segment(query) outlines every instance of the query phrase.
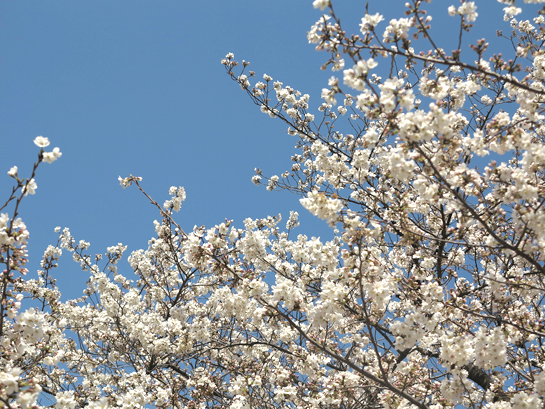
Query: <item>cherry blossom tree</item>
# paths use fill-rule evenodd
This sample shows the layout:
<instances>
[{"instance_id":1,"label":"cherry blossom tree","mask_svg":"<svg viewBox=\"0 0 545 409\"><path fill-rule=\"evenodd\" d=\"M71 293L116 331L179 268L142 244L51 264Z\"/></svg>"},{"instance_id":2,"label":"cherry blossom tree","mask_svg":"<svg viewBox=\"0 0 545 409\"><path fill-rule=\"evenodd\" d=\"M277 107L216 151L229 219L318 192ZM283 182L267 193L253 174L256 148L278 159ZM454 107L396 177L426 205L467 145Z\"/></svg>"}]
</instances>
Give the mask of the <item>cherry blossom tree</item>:
<instances>
[{"instance_id":1,"label":"cherry blossom tree","mask_svg":"<svg viewBox=\"0 0 545 409\"><path fill-rule=\"evenodd\" d=\"M75 240L68 229L58 229L59 243L46 249L37 281L14 276L24 273L26 229L16 218L18 202L35 189L34 170L30 179L19 179L16 168L8 173L18 182L9 201L16 200L14 216L2 215L2 302L0 399L7 408L55 405L60 408L90 407L269 408L455 408L542 408L545 400L544 304L545 284L545 146L544 142L545 60L545 9L527 21L516 18L535 9L505 0L503 31L498 31L504 54L490 52L487 40L473 40L479 17L475 2L465 1L445 9L459 28L459 48L447 52L431 38L431 18L421 0L407 2L404 16L386 22L381 14L366 10L358 34L347 34L329 0L315 0L313 6L326 12L308 32L308 40L330 56L322 68L334 70L317 112L312 113L308 96L265 74L257 75L229 54L221 61L227 72L263 113L284 122L297 144L291 169L268 178L258 170L251 181L270 190L287 190L300 195L302 207L330 224L334 238L327 242L297 232L298 212L292 212L284 226L279 216L245 220L238 228L233 221L185 232L174 219L186 196L183 187L172 187L162 206L146 194L139 177L119 177L122 187L135 186L157 207L161 217L147 249L133 252L128 259L133 271L126 274L118 265L126 248L121 244L108 248L105 256L87 254L89 243ZM91 277L81 299L62 302L52 274L62 252L68 252ZM39 302L42 307L19 312L24 296ZM40 153L40 163L61 156L58 150Z\"/></svg>"},{"instance_id":2,"label":"cherry blossom tree","mask_svg":"<svg viewBox=\"0 0 545 409\"><path fill-rule=\"evenodd\" d=\"M47 138L38 135L33 142L40 148L38 160L34 165L29 178L20 178L17 165L13 167L7 172L16 182L7 200L0 211L10 209L12 213L0 213L0 264L4 266L0 278L0 407L20 407L25 408L33 405L44 388L38 376L43 365L55 365L58 361L53 357L62 353L64 341L63 333L64 327L57 325L52 315L39 310L30 308L23 312L20 311L24 293L31 289L30 293L33 298L43 300L43 306L53 307L58 303L59 295L53 286L54 282L42 270L39 280L23 280L28 271L25 266L28 260L26 247L29 233L23 221L18 216L20 203L26 195L36 193L37 185L35 177L39 165L43 162L51 163L62 156L59 147L48 153L43 150L51 144Z\"/></svg>"}]
</instances>

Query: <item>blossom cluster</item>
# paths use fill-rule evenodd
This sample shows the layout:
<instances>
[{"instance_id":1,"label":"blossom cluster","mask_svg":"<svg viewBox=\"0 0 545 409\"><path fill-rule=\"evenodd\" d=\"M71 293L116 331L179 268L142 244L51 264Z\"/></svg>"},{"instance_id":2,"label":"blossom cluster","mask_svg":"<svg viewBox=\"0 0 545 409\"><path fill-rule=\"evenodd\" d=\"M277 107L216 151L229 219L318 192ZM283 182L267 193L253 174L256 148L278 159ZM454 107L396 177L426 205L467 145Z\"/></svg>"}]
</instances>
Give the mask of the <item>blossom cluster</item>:
<instances>
[{"instance_id":1,"label":"blossom cluster","mask_svg":"<svg viewBox=\"0 0 545 409\"><path fill-rule=\"evenodd\" d=\"M278 235L281 246L269 243L272 254L260 255L278 276L272 302L263 294L258 303L272 311L266 315L298 331L294 335L332 359L331 376L345 367L358 376L360 389L372 384L383 391L371 396L386 407L456 407L518 408L542 406L541 380L545 361L540 346L543 333L543 250L543 137L543 66L541 45L544 19L538 15L532 22L515 20L522 10L511 4L503 10L512 32L513 54L529 58L523 68L497 54L485 56L490 43L479 39L469 49L479 57L474 61L465 50L455 50L450 55L438 48L416 54L419 35L428 38L432 20L420 1L408 2L406 16L392 20L381 28L384 18L379 12L362 17L359 36L347 36L329 1L315 1L313 7L327 11L308 32L308 41L332 56L324 66L343 71L342 82L333 75L323 90L319 118L302 108L288 106L279 98L273 114L288 124L288 134L299 138L300 152L292 157L293 165L287 172L267 177L258 169L252 181L273 190L286 189L304 196L301 205L333 226L338 240L327 268L297 251ZM462 1L461 5L447 7L448 15L461 17L458 21L460 33L471 32L479 16L476 2ZM262 93L252 93L252 83L244 88L262 111L270 114L271 100L265 87ZM233 54L225 68L235 81ZM381 57L390 70L389 77L382 79ZM299 92L282 84L290 96ZM290 259L305 266L288 265ZM274 262L273 254L285 261ZM357 344L356 336L367 341ZM301 235L297 241L310 242ZM351 123L344 127L343 116Z\"/></svg>"}]
</instances>

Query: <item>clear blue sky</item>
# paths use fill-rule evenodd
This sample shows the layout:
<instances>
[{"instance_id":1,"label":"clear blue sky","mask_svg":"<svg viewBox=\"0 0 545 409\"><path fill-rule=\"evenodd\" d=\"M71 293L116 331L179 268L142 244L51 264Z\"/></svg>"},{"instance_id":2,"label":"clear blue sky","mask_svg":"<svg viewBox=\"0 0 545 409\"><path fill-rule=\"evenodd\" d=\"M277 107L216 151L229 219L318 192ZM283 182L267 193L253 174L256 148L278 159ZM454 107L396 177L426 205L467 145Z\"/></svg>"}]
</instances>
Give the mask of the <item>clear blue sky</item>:
<instances>
[{"instance_id":1,"label":"clear blue sky","mask_svg":"<svg viewBox=\"0 0 545 409\"><path fill-rule=\"evenodd\" d=\"M146 247L154 232L152 221L160 215L135 188L121 189L117 176L142 175L143 185L160 204L166 199L169 186L185 186L188 196L177 219L189 231L196 224L210 226L232 218L240 228L245 217L263 217L281 212L286 220L290 210L297 210L304 218L300 233L327 237L330 233L322 222L306 214L297 197L283 192L270 192L249 182L256 166L269 175L288 170L296 141L284 133L285 126L263 114L225 73L219 61L228 52L234 52L237 59L249 60L259 77L264 73L311 96L310 105L315 108L321 103L319 96L331 73L318 70L328 55L314 51L305 34L321 14L309 0L245 1L118 0L1 1L0 6L0 137L1 147L0 188L5 199L12 181L5 173L16 164L22 177L27 176L39 150L31 141L38 135L45 136L64 153L58 162L42 165L37 175L38 193L24 201L21 214L31 233L31 270L35 270L47 244L56 242L55 226L69 227L76 239L91 241L91 254L104 252L106 247L121 242L133 250ZM78 296L87 277L67 256L58 274L60 288L69 298ZM336 9L353 33L365 11L365 2L339 0ZM477 2L484 36L493 36L497 27L490 26L490 15L501 16L501 4L489 0ZM404 1L372 1L370 11L402 16ZM452 32L435 29L440 40L452 41ZM439 0L439 8L443 19L448 19L445 8L452 3ZM132 277L127 264L121 264L123 274Z\"/></svg>"}]
</instances>

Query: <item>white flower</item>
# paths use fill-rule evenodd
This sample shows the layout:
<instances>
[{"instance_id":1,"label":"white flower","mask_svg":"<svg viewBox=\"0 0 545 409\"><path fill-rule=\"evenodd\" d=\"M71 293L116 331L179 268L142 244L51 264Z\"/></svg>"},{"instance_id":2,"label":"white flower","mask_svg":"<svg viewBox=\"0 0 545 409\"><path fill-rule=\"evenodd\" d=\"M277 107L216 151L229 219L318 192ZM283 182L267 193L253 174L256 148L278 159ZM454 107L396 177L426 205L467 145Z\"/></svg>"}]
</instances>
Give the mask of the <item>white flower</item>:
<instances>
[{"instance_id":1,"label":"white flower","mask_svg":"<svg viewBox=\"0 0 545 409\"><path fill-rule=\"evenodd\" d=\"M335 92L329 89L325 88L322 89L322 93L321 95L324 100L328 103L332 104L336 104L335 93Z\"/></svg>"},{"instance_id":2,"label":"white flower","mask_svg":"<svg viewBox=\"0 0 545 409\"><path fill-rule=\"evenodd\" d=\"M8 171L8 175L12 177L16 177L17 176L18 168L17 166L14 166Z\"/></svg>"},{"instance_id":3,"label":"white flower","mask_svg":"<svg viewBox=\"0 0 545 409\"><path fill-rule=\"evenodd\" d=\"M408 36L408 31L412 24L411 20L406 18L401 18L397 20L395 19L390 20L389 26L386 29L383 35L384 41L389 42L393 40L396 41L400 39L406 39Z\"/></svg>"},{"instance_id":4,"label":"white flower","mask_svg":"<svg viewBox=\"0 0 545 409\"><path fill-rule=\"evenodd\" d=\"M47 137L39 136L37 136L34 140L34 144L41 148L45 148L45 147L49 146L50 143Z\"/></svg>"},{"instance_id":5,"label":"white flower","mask_svg":"<svg viewBox=\"0 0 545 409\"><path fill-rule=\"evenodd\" d=\"M101 397L98 401L92 402L88 402L88 404L87 408L90 409L106 409L110 406L108 406L108 402L106 397Z\"/></svg>"},{"instance_id":6,"label":"white flower","mask_svg":"<svg viewBox=\"0 0 545 409\"><path fill-rule=\"evenodd\" d=\"M334 62L334 67L333 65L332 71L338 71L344 68L345 64L345 60L343 59L339 59Z\"/></svg>"},{"instance_id":7,"label":"white flower","mask_svg":"<svg viewBox=\"0 0 545 409\"><path fill-rule=\"evenodd\" d=\"M540 399L537 395L529 395L525 392L519 392L511 398L512 409L536 409L541 407L542 403Z\"/></svg>"},{"instance_id":8,"label":"white flower","mask_svg":"<svg viewBox=\"0 0 545 409\"><path fill-rule=\"evenodd\" d=\"M384 20L383 16L378 13L374 15L366 14L364 18L362 18L360 26L360 31L364 34L366 34L367 30L373 28L378 25L378 23Z\"/></svg>"},{"instance_id":9,"label":"white flower","mask_svg":"<svg viewBox=\"0 0 545 409\"><path fill-rule=\"evenodd\" d=\"M55 147L52 152L47 152L43 153L43 160L48 163L52 163L53 162L62 156L62 154L59 149L58 147Z\"/></svg>"},{"instance_id":10,"label":"white flower","mask_svg":"<svg viewBox=\"0 0 545 409\"><path fill-rule=\"evenodd\" d=\"M26 409L31 406L35 404L39 394L40 394L41 390L41 386L36 386L34 391L21 393L18 395L16 401L22 409Z\"/></svg>"},{"instance_id":11,"label":"white flower","mask_svg":"<svg viewBox=\"0 0 545 409\"><path fill-rule=\"evenodd\" d=\"M299 226L298 218L299 216L298 212L292 211L290 211L290 215L287 223L286 226L287 229L292 229L298 226Z\"/></svg>"},{"instance_id":12,"label":"white flower","mask_svg":"<svg viewBox=\"0 0 545 409\"><path fill-rule=\"evenodd\" d=\"M67 391L65 392L59 392L56 396L57 404L56 402L55 408L58 409L74 409L77 404L77 403L74 398L74 393L71 391Z\"/></svg>"},{"instance_id":13,"label":"white flower","mask_svg":"<svg viewBox=\"0 0 545 409\"><path fill-rule=\"evenodd\" d=\"M337 218L337 213L342 209L343 205L341 200L327 197L324 193L315 190L308 193L308 198L300 199L300 203L313 214L331 223Z\"/></svg>"},{"instance_id":14,"label":"white flower","mask_svg":"<svg viewBox=\"0 0 545 409\"><path fill-rule=\"evenodd\" d=\"M286 111L286 112L290 117L295 119L298 118L298 111L296 109L292 108L288 108Z\"/></svg>"},{"instance_id":15,"label":"white flower","mask_svg":"<svg viewBox=\"0 0 545 409\"><path fill-rule=\"evenodd\" d=\"M316 0L313 2L313 6L314 8L318 8L321 10L322 10L329 6L330 3L329 0Z\"/></svg>"},{"instance_id":16,"label":"white flower","mask_svg":"<svg viewBox=\"0 0 545 409\"><path fill-rule=\"evenodd\" d=\"M465 16L465 17L468 22L475 22L478 15L476 12L477 7L474 2L464 2L458 9L458 13Z\"/></svg>"},{"instance_id":17,"label":"white flower","mask_svg":"<svg viewBox=\"0 0 545 409\"><path fill-rule=\"evenodd\" d=\"M135 177L131 175L132 176L130 176L126 178L122 178L120 175L118 178L119 181L121 186L123 186L123 188L127 188L125 187L132 185L133 180L140 181L142 180L142 177Z\"/></svg>"},{"instance_id":18,"label":"white flower","mask_svg":"<svg viewBox=\"0 0 545 409\"><path fill-rule=\"evenodd\" d=\"M504 17L504 21L508 21L515 16L521 13L522 11L522 9L514 6L508 6L510 7L505 7L503 10L505 14Z\"/></svg>"},{"instance_id":19,"label":"white flower","mask_svg":"<svg viewBox=\"0 0 545 409\"><path fill-rule=\"evenodd\" d=\"M9 372L0 372L0 383L4 389L4 393L8 396L18 391L19 389L18 381L20 378L19 376L20 372L17 367Z\"/></svg>"},{"instance_id":20,"label":"white flower","mask_svg":"<svg viewBox=\"0 0 545 409\"><path fill-rule=\"evenodd\" d=\"M176 212L180 211L182 202L186 199L186 193L184 188L182 187L171 186L168 193L172 196L171 200L166 200L163 205L163 208L166 210L172 209Z\"/></svg>"},{"instance_id":21,"label":"white flower","mask_svg":"<svg viewBox=\"0 0 545 409\"><path fill-rule=\"evenodd\" d=\"M483 95L481 98L481 102L486 105L488 105L492 104L493 100L488 96L487 95Z\"/></svg>"},{"instance_id":22,"label":"white flower","mask_svg":"<svg viewBox=\"0 0 545 409\"><path fill-rule=\"evenodd\" d=\"M23 192L25 196L29 194L35 194L35 190L37 189L37 185L34 179L29 180L27 183L22 189Z\"/></svg>"}]
</instances>

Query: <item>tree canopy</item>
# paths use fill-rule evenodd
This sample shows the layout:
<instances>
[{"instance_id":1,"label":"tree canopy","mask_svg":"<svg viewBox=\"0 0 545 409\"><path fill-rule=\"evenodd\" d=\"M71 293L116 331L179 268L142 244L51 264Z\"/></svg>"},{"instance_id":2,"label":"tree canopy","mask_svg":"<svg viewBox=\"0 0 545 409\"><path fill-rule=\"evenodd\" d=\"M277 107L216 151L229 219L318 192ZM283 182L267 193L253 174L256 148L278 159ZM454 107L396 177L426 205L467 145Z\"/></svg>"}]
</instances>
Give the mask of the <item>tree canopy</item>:
<instances>
[{"instance_id":1,"label":"tree canopy","mask_svg":"<svg viewBox=\"0 0 545 409\"><path fill-rule=\"evenodd\" d=\"M147 248L129 254L130 272L117 266L127 248L121 244L107 248L106 254L89 255L87 242L74 238L68 228L58 229L59 242L46 248L37 279L26 278L28 228L19 217L19 203L35 191L38 167L62 157L59 148L49 149L49 139L39 136L34 141L41 151L29 177L22 177L17 166L8 170L15 183L0 216L0 262L4 266L0 281L0 406L8 408L49 407L67 408L150 407L255 409L278 408L431 408L542 408L545 397L544 303L545 279L545 106L545 9L524 20L519 18L538 9L504 0L505 30L497 32L503 53L488 52L489 42L474 37L481 17L471 0L445 9L458 26L458 49L447 51L434 41L427 1L413 0L390 22L368 8L357 33L347 33L329 0L316 0L313 5L326 13L309 30L307 40L329 56L322 68L333 72L316 111L311 109L309 96L267 75L256 73L230 53L221 60L227 74L263 113L283 122L297 145L290 169L279 175L266 176L258 169L251 181L270 190L286 190L301 196L302 207L331 226L334 238L326 242L298 231L298 212L292 211L284 225L280 215L221 224L184 231L175 219L186 197L184 187L170 187L169 198L161 205L147 194L141 176L119 177L121 187L139 188L161 215ZM62 301L54 273L64 251L90 276L80 299Z\"/></svg>"}]
</instances>

